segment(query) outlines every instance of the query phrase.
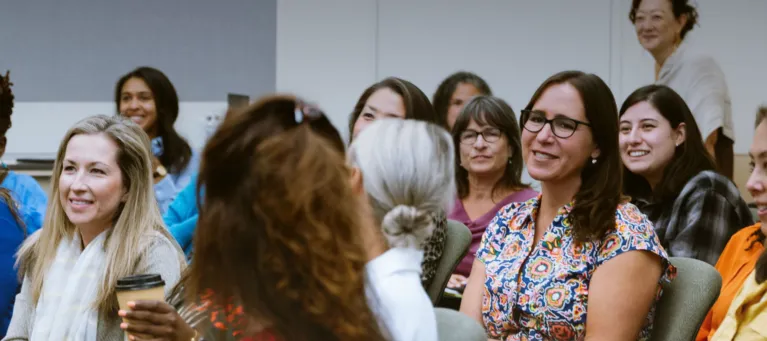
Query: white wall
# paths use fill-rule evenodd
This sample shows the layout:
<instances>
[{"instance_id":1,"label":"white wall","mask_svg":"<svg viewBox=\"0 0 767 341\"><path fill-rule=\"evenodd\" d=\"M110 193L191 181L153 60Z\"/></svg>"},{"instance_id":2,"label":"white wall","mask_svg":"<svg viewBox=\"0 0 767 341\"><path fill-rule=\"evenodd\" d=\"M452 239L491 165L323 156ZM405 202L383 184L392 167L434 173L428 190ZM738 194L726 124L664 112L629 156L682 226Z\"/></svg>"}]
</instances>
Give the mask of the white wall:
<instances>
[{"instance_id":1,"label":"white wall","mask_svg":"<svg viewBox=\"0 0 767 341\"><path fill-rule=\"evenodd\" d=\"M7 133L8 142L5 159L13 158L19 155L32 154L45 154L54 155L64 134L76 122L86 117L99 114L113 115L115 111L115 106L113 102L16 102L12 118L12 127ZM179 117L175 125L180 134L185 137L194 148L199 148L204 144L205 132L206 117L210 115L220 115L226 111L227 102L180 102Z\"/></svg>"},{"instance_id":2,"label":"white wall","mask_svg":"<svg viewBox=\"0 0 767 341\"><path fill-rule=\"evenodd\" d=\"M430 97L444 77L461 68L475 72L487 80L497 95L506 99L516 111L525 106L536 87L549 75L565 69L578 69L598 74L612 87L619 105L632 90L653 81L653 59L639 45L627 17L631 0L550 0L528 1L489 0L477 1L447 0L336 0L318 3L310 0L279 0L277 14L277 90L295 92L316 101L326 110L345 135L348 115L361 92L374 82L388 76L398 76L413 81ZM699 0L700 24L689 35L690 42L717 58L726 74L732 98L737 137L736 153L746 152L753 136L753 119L757 105L767 100L767 21L763 17L767 10L767 0Z\"/></svg>"}]
</instances>

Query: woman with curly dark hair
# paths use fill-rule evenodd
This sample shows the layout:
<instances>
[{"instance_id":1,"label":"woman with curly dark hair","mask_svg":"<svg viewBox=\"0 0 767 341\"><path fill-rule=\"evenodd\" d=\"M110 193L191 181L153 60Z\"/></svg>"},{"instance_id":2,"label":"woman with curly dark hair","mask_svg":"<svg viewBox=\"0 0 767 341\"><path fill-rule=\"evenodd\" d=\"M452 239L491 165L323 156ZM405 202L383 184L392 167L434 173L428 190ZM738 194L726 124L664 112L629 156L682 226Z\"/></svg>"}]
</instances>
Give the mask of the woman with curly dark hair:
<instances>
[{"instance_id":1,"label":"woman with curly dark hair","mask_svg":"<svg viewBox=\"0 0 767 341\"><path fill-rule=\"evenodd\" d=\"M343 139L319 110L288 96L272 96L264 98L240 112L228 115L204 149L198 182L206 187L201 199L191 267L169 299L170 304L156 301L132 302L132 310L120 312L124 317L146 323L128 323L124 328L132 333L182 340L234 340L366 340L383 341L386 334L367 301L365 270L371 251L363 247L363 235L374 227L366 228L358 211L359 201L351 185L351 172L345 161Z\"/></svg>"}]
</instances>

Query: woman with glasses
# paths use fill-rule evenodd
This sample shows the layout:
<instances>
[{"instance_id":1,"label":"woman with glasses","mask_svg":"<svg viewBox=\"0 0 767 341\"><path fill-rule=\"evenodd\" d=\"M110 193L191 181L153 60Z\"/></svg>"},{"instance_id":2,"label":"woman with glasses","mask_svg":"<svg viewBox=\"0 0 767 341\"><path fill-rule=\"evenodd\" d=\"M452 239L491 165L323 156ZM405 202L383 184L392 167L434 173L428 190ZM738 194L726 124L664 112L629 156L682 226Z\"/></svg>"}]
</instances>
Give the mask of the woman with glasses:
<instances>
[{"instance_id":1,"label":"woman with glasses","mask_svg":"<svg viewBox=\"0 0 767 341\"><path fill-rule=\"evenodd\" d=\"M624 166L623 190L653 223L655 230L670 256L695 258L715 265L726 244L734 234L742 228L753 224L753 217L739 190L729 179L715 171L716 166L705 148L695 119L682 97L669 87L658 85L650 85L638 89L628 96L620 110L620 153Z\"/></svg>"},{"instance_id":2,"label":"woman with glasses","mask_svg":"<svg viewBox=\"0 0 767 341\"><path fill-rule=\"evenodd\" d=\"M649 221L621 195L621 162L618 149L618 116L613 95L608 87L598 76L575 71L566 71L552 76L540 86L523 112L521 116L523 157L532 178L541 181L542 194L524 203L511 203L500 210L483 236L460 309L484 325L490 337L505 340L647 340L651 333L655 307L663 283L671 280L675 273Z\"/></svg>"},{"instance_id":3,"label":"woman with glasses","mask_svg":"<svg viewBox=\"0 0 767 341\"><path fill-rule=\"evenodd\" d=\"M457 198L448 218L461 222L469 228L472 234L472 241L468 252L458 265L448 284L449 289L463 290L471 270L480 241L490 221L501 208L513 202L523 202L534 197L538 194L521 181L521 177L524 166L520 138L520 131L515 114L510 106L500 98L489 96L477 96L469 101L456 119L452 135L456 151L455 177L457 188Z\"/></svg>"}]
</instances>

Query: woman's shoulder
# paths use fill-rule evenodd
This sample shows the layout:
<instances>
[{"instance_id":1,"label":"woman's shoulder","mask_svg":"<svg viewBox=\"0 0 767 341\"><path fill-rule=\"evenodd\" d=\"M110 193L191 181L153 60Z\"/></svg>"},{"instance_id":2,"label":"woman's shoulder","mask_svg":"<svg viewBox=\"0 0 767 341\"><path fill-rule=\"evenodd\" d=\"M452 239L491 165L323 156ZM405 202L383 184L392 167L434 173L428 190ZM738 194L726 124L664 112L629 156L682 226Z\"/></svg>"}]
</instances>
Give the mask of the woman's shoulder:
<instances>
[{"instance_id":1,"label":"woman's shoulder","mask_svg":"<svg viewBox=\"0 0 767 341\"><path fill-rule=\"evenodd\" d=\"M677 198L685 198L690 197L694 193L709 194L707 195L715 194L724 198L734 206L741 205L746 205L742 198L739 190L731 180L724 176L712 170L704 170L692 177L685 185ZM696 195L691 197L698 197Z\"/></svg>"},{"instance_id":2,"label":"woman's shoulder","mask_svg":"<svg viewBox=\"0 0 767 341\"><path fill-rule=\"evenodd\" d=\"M631 236L640 235L647 237L652 237L655 233L653 223L636 205L630 202L624 202L620 204L616 210L616 232L621 235L627 238Z\"/></svg>"}]
</instances>

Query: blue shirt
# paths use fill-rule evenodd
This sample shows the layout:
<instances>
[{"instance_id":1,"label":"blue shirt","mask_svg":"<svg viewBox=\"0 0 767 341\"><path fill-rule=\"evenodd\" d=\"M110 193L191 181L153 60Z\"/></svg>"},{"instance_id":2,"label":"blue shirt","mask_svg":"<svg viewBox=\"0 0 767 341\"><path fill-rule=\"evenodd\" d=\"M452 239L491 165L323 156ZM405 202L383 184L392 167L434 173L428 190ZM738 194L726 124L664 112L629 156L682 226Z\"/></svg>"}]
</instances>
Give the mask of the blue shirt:
<instances>
[{"instance_id":1,"label":"blue shirt","mask_svg":"<svg viewBox=\"0 0 767 341\"><path fill-rule=\"evenodd\" d=\"M165 214L169 207L181 190L185 188L188 184L195 182L192 181L193 175L197 173L199 166L199 154L193 150L192 155L186 167L182 170L174 172L170 172L161 181L154 185L155 194L160 210L161 214ZM157 137L152 140L152 149L155 157L159 157L162 153L162 137Z\"/></svg>"},{"instance_id":2,"label":"blue shirt","mask_svg":"<svg viewBox=\"0 0 767 341\"><path fill-rule=\"evenodd\" d=\"M11 212L8 205L5 201L0 200L0 337L4 337L7 331L11 318L15 301L15 297L19 292L21 284L16 270L14 266L16 259L15 254L24 240L25 236L25 230L14 217Z\"/></svg>"},{"instance_id":3,"label":"blue shirt","mask_svg":"<svg viewBox=\"0 0 767 341\"><path fill-rule=\"evenodd\" d=\"M32 177L28 175L9 171L6 177L0 186L9 190L13 199L18 212L27 230L27 234L31 234L41 228L46 211L47 205L47 195L38 182Z\"/></svg>"},{"instance_id":4,"label":"blue shirt","mask_svg":"<svg viewBox=\"0 0 767 341\"><path fill-rule=\"evenodd\" d=\"M184 190L179 192L174 201L170 204L163 217L165 223L169 231L183 249L188 259L192 251L192 242L198 218L198 208L197 204L198 200L197 189L197 175L193 175ZM200 191L199 196L203 195L203 190Z\"/></svg>"}]
</instances>

